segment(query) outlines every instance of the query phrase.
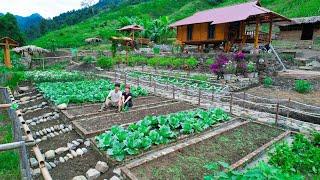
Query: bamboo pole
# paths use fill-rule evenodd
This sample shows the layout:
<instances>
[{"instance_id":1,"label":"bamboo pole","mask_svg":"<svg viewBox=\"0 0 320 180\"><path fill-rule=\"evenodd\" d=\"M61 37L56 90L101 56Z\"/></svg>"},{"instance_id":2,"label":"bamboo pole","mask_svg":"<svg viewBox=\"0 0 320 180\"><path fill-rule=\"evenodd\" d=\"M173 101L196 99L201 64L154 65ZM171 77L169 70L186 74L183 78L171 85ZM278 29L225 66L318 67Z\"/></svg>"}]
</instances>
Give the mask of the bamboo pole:
<instances>
[{"instance_id":1,"label":"bamboo pole","mask_svg":"<svg viewBox=\"0 0 320 180\"><path fill-rule=\"evenodd\" d=\"M199 87L198 92L198 104L200 107L201 101L201 89Z\"/></svg>"},{"instance_id":2,"label":"bamboo pole","mask_svg":"<svg viewBox=\"0 0 320 180\"><path fill-rule=\"evenodd\" d=\"M229 109L230 111L231 116L232 114L233 100L233 93L231 93L230 102L230 107Z\"/></svg>"}]
</instances>

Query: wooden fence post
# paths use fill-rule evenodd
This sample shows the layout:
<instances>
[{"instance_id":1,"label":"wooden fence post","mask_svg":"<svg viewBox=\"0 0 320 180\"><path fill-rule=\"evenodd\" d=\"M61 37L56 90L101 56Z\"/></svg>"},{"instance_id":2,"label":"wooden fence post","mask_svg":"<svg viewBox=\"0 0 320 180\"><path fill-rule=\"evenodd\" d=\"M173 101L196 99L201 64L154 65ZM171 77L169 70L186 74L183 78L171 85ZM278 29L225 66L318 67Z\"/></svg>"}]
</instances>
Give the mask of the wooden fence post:
<instances>
[{"instance_id":1,"label":"wooden fence post","mask_svg":"<svg viewBox=\"0 0 320 180\"><path fill-rule=\"evenodd\" d=\"M154 81L154 94L156 94L156 81Z\"/></svg>"},{"instance_id":2,"label":"wooden fence post","mask_svg":"<svg viewBox=\"0 0 320 180\"><path fill-rule=\"evenodd\" d=\"M278 121L279 111L279 102L277 102L276 107L276 111L275 124L278 125Z\"/></svg>"},{"instance_id":3,"label":"wooden fence post","mask_svg":"<svg viewBox=\"0 0 320 180\"><path fill-rule=\"evenodd\" d=\"M141 78L137 77L137 84L139 87L140 83L140 79Z\"/></svg>"},{"instance_id":4,"label":"wooden fence post","mask_svg":"<svg viewBox=\"0 0 320 180\"><path fill-rule=\"evenodd\" d=\"M244 92L243 95L243 108L245 108L246 94L246 92Z\"/></svg>"},{"instance_id":5,"label":"wooden fence post","mask_svg":"<svg viewBox=\"0 0 320 180\"><path fill-rule=\"evenodd\" d=\"M292 98L289 98L288 101L288 106L290 109L291 99ZM287 117L288 119L289 117L290 112L288 108Z\"/></svg>"},{"instance_id":6,"label":"wooden fence post","mask_svg":"<svg viewBox=\"0 0 320 180\"><path fill-rule=\"evenodd\" d=\"M201 99L201 89L199 87L198 92L199 90L198 97L198 104L200 107Z\"/></svg>"},{"instance_id":7,"label":"wooden fence post","mask_svg":"<svg viewBox=\"0 0 320 180\"><path fill-rule=\"evenodd\" d=\"M127 82L127 74L128 73L124 72L124 83L126 86Z\"/></svg>"},{"instance_id":8,"label":"wooden fence post","mask_svg":"<svg viewBox=\"0 0 320 180\"><path fill-rule=\"evenodd\" d=\"M173 99L175 99L175 86L173 84L172 88L173 92Z\"/></svg>"},{"instance_id":9,"label":"wooden fence post","mask_svg":"<svg viewBox=\"0 0 320 180\"><path fill-rule=\"evenodd\" d=\"M117 76L116 71L115 69L114 74L114 80L116 83L117 78L116 80L116 74Z\"/></svg>"},{"instance_id":10,"label":"wooden fence post","mask_svg":"<svg viewBox=\"0 0 320 180\"><path fill-rule=\"evenodd\" d=\"M229 109L230 111L231 116L232 114L233 100L233 93L231 93L230 102L230 107Z\"/></svg>"},{"instance_id":11,"label":"wooden fence post","mask_svg":"<svg viewBox=\"0 0 320 180\"><path fill-rule=\"evenodd\" d=\"M152 77L149 73L149 81L150 83L149 84L151 88L152 85Z\"/></svg>"}]
</instances>

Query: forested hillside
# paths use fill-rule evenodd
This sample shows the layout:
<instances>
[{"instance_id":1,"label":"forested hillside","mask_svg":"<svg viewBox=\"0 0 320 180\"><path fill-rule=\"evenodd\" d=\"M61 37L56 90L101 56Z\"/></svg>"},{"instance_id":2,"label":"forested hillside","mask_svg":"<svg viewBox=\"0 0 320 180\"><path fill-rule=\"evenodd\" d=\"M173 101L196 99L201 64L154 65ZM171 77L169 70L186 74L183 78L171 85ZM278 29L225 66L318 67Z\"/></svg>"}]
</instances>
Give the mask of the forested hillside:
<instances>
[{"instance_id":1,"label":"forested hillside","mask_svg":"<svg viewBox=\"0 0 320 180\"><path fill-rule=\"evenodd\" d=\"M97 15L77 24L70 26L51 32L36 40L33 43L40 46L48 48L52 46L59 47L76 47L84 45L84 39L91 37L100 37L106 39L116 34L116 29L122 24L118 21L123 17L129 16L132 17L138 17L146 19L151 18L158 18L161 16L168 16L170 22L176 21L192 14L198 11L215 7L219 7L239 3L246 2L246 0L156 0L151 0L146 2L141 2L137 1L135 5L131 5L124 3L108 12L101 12ZM288 17L295 17L320 15L320 0L307 0L303 1L299 0L260 0L263 6Z\"/></svg>"}]
</instances>

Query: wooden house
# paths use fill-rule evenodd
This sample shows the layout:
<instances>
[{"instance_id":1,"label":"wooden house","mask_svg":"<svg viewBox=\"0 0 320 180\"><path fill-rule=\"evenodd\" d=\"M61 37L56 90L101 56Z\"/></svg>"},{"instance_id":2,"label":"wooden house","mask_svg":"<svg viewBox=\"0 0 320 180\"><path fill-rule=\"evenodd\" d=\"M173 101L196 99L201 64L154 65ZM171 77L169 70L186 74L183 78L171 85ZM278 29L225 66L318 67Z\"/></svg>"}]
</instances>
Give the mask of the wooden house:
<instances>
[{"instance_id":1,"label":"wooden house","mask_svg":"<svg viewBox=\"0 0 320 180\"><path fill-rule=\"evenodd\" d=\"M280 32L279 37L281 40L296 41L294 42L305 41L310 41L312 42L319 38L320 41L320 16L311 16L313 17L294 18L292 19L293 21L289 23L285 23L279 24Z\"/></svg>"},{"instance_id":2,"label":"wooden house","mask_svg":"<svg viewBox=\"0 0 320 180\"><path fill-rule=\"evenodd\" d=\"M274 22L291 21L291 20L268 9L261 7L260 1L256 1L225 7L198 12L191 16L176 22L170 25L172 28L176 28L177 32L177 41L184 45L198 45L201 49L208 44L219 44L223 42L225 43L225 50L229 51L231 47L234 43L239 43L241 48L244 43L254 43L254 47L257 48L259 43L270 43L272 39L272 26ZM269 29L268 33L261 32L260 29L262 23L269 23ZM254 30L246 30L249 25L255 26Z\"/></svg>"}]
</instances>

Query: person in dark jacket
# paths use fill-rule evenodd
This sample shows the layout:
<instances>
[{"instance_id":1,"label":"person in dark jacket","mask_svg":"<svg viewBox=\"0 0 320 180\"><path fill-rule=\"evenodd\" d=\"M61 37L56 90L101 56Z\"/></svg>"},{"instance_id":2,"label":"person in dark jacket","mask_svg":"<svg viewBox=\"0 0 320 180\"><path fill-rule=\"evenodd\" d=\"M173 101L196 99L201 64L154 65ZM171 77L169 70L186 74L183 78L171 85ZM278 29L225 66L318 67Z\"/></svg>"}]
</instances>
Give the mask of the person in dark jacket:
<instances>
[{"instance_id":1,"label":"person in dark jacket","mask_svg":"<svg viewBox=\"0 0 320 180\"><path fill-rule=\"evenodd\" d=\"M122 93L122 104L124 109L127 109L132 108L133 104L132 99L132 95L130 91L130 86L128 85L126 85L125 90L126 91Z\"/></svg>"}]
</instances>

